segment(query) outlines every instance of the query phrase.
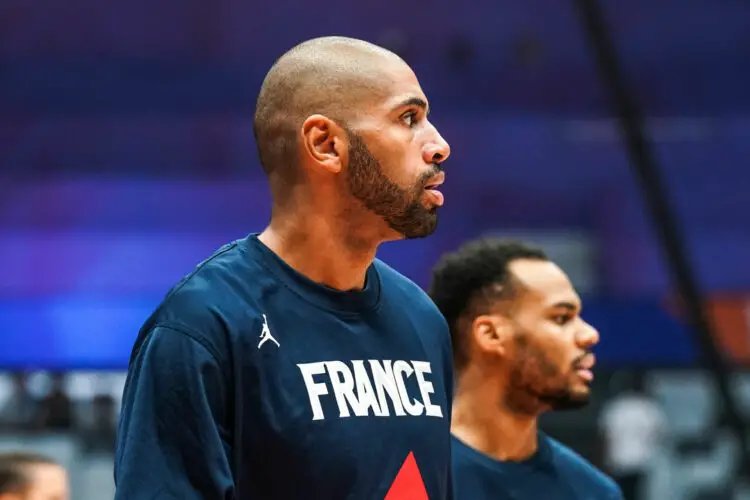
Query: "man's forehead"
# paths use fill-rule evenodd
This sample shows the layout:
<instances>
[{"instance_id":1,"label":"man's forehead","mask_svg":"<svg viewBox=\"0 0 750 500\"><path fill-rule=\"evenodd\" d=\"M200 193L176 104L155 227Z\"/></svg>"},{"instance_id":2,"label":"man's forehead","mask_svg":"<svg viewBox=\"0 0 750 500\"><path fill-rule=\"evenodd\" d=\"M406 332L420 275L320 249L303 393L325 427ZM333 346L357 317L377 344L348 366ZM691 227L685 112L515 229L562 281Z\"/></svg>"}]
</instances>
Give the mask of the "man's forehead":
<instances>
[{"instance_id":1,"label":"man's forehead","mask_svg":"<svg viewBox=\"0 0 750 500\"><path fill-rule=\"evenodd\" d=\"M519 285L523 290L523 294L529 299L537 301L546 307L552 307L561 304L569 304L579 308L580 299L568 277L556 264L546 261L525 260L511 263L510 269Z\"/></svg>"},{"instance_id":2,"label":"man's forehead","mask_svg":"<svg viewBox=\"0 0 750 500\"><path fill-rule=\"evenodd\" d=\"M368 76L381 90L379 104L385 108L390 110L411 105L428 105L428 101L413 70L402 60L389 59L391 60L382 60L382 63L377 65L373 72Z\"/></svg>"},{"instance_id":3,"label":"man's forehead","mask_svg":"<svg viewBox=\"0 0 750 500\"><path fill-rule=\"evenodd\" d=\"M35 477L40 480L43 480L51 478L66 478L66 473L65 469L61 466L57 464L51 464L43 463L41 464L36 464L31 467L30 470Z\"/></svg>"},{"instance_id":4,"label":"man's forehead","mask_svg":"<svg viewBox=\"0 0 750 500\"><path fill-rule=\"evenodd\" d=\"M53 464L38 464L30 469L32 480L31 487L36 494L47 496L53 496L56 498L68 498L69 485L66 471L61 466Z\"/></svg>"}]
</instances>

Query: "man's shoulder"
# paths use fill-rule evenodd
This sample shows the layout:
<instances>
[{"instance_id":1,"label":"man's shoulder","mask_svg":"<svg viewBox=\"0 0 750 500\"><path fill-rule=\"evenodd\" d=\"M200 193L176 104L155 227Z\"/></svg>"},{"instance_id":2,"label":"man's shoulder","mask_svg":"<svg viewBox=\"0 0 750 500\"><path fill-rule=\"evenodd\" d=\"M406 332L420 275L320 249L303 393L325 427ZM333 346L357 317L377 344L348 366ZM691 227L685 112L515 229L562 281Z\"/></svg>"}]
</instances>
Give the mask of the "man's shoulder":
<instances>
[{"instance_id":1,"label":"man's shoulder","mask_svg":"<svg viewBox=\"0 0 750 500\"><path fill-rule=\"evenodd\" d=\"M224 245L207 258L199 263L168 292L161 305L161 312L168 317L171 311L183 314L192 311L203 313L216 307L230 307L235 304L244 306L252 292L254 282L258 281L263 269L244 254L241 240Z\"/></svg>"},{"instance_id":2,"label":"man's shoulder","mask_svg":"<svg viewBox=\"0 0 750 500\"><path fill-rule=\"evenodd\" d=\"M222 246L207 258L196 265L194 269L172 287L141 328L142 336L158 326L182 331L202 338L219 339L239 324L248 326L262 323L261 312L257 304L264 273L262 267L246 256L242 244L242 239Z\"/></svg>"},{"instance_id":3,"label":"man's shoulder","mask_svg":"<svg viewBox=\"0 0 750 500\"><path fill-rule=\"evenodd\" d=\"M381 280L381 284L386 293L401 293L408 298L410 302L417 302L423 304L431 311L439 314L438 309L425 291L418 285L410 279L379 259L375 259L374 264L377 270Z\"/></svg>"},{"instance_id":4,"label":"man's shoulder","mask_svg":"<svg viewBox=\"0 0 750 500\"><path fill-rule=\"evenodd\" d=\"M593 487L597 488L602 491L603 498L620 499L621 495L620 489L614 480L582 456L566 445L548 436L545 436L549 443L553 454L553 460L563 467L572 475L583 478Z\"/></svg>"}]
</instances>

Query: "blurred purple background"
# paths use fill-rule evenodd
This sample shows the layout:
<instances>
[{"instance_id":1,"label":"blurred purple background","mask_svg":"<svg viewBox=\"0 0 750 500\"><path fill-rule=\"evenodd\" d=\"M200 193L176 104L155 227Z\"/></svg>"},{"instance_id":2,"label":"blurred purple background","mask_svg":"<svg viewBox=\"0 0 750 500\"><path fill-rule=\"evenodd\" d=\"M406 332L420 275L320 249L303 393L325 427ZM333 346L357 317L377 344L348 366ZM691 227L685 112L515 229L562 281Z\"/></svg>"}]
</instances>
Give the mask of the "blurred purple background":
<instances>
[{"instance_id":1,"label":"blurred purple background","mask_svg":"<svg viewBox=\"0 0 750 500\"><path fill-rule=\"evenodd\" d=\"M424 286L437 256L469 238L491 233L521 235L548 244L587 298L586 312L603 332L599 358L609 364L690 364L698 356L686 329L662 306L671 294L670 281L607 102L571 4L545 0L517 3L480 0L464 5L453 1L364 3L335 1L312 8L305 2L176 1L115 3L6 0L0 8L0 367L124 368L138 327L172 284L224 242L264 228L271 204L252 138L253 103L265 73L278 55L303 39L326 34L350 35L380 43L399 52L416 71L434 109L434 121L454 150L447 167L446 203L438 232L428 239L384 245L379 256ZM749 3L741 1L636 1L605 4L631 85L648 119L649 131L700 282L710 294L745 294L750 288L750 167L750 63Z\"/></svg>"}]
</instances>

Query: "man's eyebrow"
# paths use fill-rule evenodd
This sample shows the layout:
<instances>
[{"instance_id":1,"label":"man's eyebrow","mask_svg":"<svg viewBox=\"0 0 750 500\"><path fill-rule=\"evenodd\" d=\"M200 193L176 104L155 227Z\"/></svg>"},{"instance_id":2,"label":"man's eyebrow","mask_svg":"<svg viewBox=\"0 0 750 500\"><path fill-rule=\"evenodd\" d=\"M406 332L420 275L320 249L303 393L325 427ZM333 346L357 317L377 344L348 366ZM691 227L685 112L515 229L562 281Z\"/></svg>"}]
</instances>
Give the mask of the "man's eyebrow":
<instances>
[{"instance_id":1,"label":"man's eyebrow","mask_svg":"<svg viewBox=\"0 0 750 500\"><path fill-rule=\"evenodd\" d=\"M429 114L430 110L428 104L425 100L420 97L411 97L403 101L397 105L394 109L410 106L416 106L421 108L425 110L425 114Z\"/></svg>"},{"instance_id":2,"label":"man's eyebrow","mask_svg":"<svg viewBox=\"0 0 750 500\"><path fill-rule=\"evenodd\" d=\"M571 302L564 301L553 304L552 307L554 309L561 308L566 310L571 313L576 311L579 309L578 305L572 302Z\"/></svg>"}]
</instances>

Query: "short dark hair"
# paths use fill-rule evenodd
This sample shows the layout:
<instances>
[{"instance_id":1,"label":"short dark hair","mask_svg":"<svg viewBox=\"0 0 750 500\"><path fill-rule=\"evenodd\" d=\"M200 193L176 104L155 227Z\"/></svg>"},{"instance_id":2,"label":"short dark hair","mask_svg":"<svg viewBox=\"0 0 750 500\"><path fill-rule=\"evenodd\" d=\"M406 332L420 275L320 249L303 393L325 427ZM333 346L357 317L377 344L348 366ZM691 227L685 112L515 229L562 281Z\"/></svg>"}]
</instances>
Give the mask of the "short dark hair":
<instances>
[{"instance_id":1,"label":"short dark hair","mask_svg":"<svg viewBox=\"0 0 750 500\"><path fill-rule=\"evenodd\" d=\"M58 465L58 462L45 455L35 453L18 451L0 453L0 494L13 493L20 493L26 490L30 485L30 480L28 472L28 468L35 465Z\"/></svg>"},{"instance_id":2,"label":"short dark hair","mask_svg":"<svg viewBox=\"0 0 750 500\"><path fill-rule=\"evenodd\" d=\"M483 238L466 243L453 253L445 254L433 269L432 278L429 294L445 318L449 326L453 343L454 363L458 371L464 368L468 361L467 345L459 324L463 315L471 311L474 315L485 314L494 301L509 297L513 294L512 278L508 269L510 263L518 259L550 260L542 249L518 241L493 238Z\"/></svg>"}]
</instances>

